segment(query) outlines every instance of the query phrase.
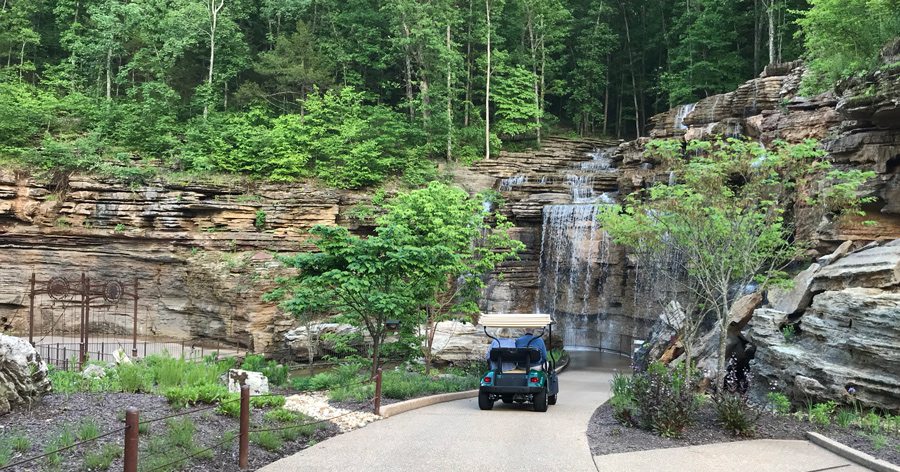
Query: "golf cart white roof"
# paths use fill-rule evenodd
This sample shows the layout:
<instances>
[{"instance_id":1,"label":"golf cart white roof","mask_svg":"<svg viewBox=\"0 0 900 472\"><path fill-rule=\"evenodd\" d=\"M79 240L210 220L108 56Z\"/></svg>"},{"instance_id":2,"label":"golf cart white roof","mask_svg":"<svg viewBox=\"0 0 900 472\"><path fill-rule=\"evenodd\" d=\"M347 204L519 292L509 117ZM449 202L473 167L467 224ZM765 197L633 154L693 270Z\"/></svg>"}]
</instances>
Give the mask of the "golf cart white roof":
<instances>
[{"instance_id":1,"label":"golf cart white roof","mask_svg":"<svg viewBox=\"0 0 900 472\"><path fill-rule=\"evenodd\" d=\"M535 328L544 327L553 323L549 314L481 314L479 318L479 324L485 327L498 328Z\"/></svg>"}]
</instances>

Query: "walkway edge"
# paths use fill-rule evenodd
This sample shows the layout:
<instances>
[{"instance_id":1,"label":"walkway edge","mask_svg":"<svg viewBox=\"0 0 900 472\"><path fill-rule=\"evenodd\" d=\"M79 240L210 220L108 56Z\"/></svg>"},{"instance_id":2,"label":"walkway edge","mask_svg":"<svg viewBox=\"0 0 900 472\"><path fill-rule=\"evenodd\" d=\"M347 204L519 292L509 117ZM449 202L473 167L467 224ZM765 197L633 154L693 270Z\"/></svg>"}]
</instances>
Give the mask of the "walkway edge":
<instances>
[{"instance_id":1,"label":"walkway edge","mask_svg":"<svg viewBox=\"0 0 900 472\"><path fill-rule=\"evenodd\" d=\"M387 405L381 406L381 417L386 418L405 412L420 408L450 401L477 397L478 389L465 391L441 394L417 398Z\"/></svg>"},{"instance_id":2,"label":"walkway edge","mask_svg":"<svg viewBox=\"0 0 900 472\"><path fill-rule=\"evenodd\" d=\"M385 418L409 411L445 402L477 397L479 389L465 391L441 394L417 398L412 399L396 403L381 406L381 417ZM556 369L557 373L561 373L568 365L568 357L565 363Z\"/></svg>"},{"instance_id":3,"label":"walkway edge","mask_svg":"<svg viewBox=\"0 0 900 472\"><path fill-rule=\"evenodd\" d=\"M857 450L819 434L814 432L807 432L806 434L808 439L815 444L828 450L840 456L877 472L900 472L900 467L874 457L866 453Z\"/></svg>"}]
</instances>

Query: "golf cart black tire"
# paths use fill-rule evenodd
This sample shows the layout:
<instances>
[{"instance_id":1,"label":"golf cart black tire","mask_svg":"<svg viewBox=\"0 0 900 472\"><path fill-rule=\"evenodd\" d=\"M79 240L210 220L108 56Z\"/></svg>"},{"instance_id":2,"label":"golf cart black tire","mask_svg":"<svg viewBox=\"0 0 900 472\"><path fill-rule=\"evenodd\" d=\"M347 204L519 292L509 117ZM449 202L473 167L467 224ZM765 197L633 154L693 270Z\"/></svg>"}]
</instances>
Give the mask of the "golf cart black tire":
<instances>
[{"instance_id":1,"label":"golf cart black tire","mask_svg":"<svg viewBox=\"0 0 900 472\"><path fill-rule=\"evenodd\" d=\"M482 410L492 410L494 403L490 398L490 395L487 393L481 392L483 393L479 393L478 400L479 408Z\"/></svg>"},{"instance_id":2,"label":"golf cart black tire","mask_svg":"<svg viewBox=\"0 0 900 472\"><path fill-rule=\"evenodd\" d=\"M557 402L557 394L553 394L555 395L550 395L548 398L548 404L551 405L555 405Z\"/></svg>"},{"instance_id":3,"label":"golf cart black tire","mask_svg":"<svg viewBox=\"0 0 900 472\"><path fill-rule=\"evenodd\" d=\"M546 389L534 394L533 403L534 407L534 411L539 412L546 412L548 409L548 398Z\"/></svg>"},{"instance_id":4,"label":"golf cart black tire","mask_svg":"<svg viewBox=\"0 0 900 472\"><path fill-rule=\"evenodd\" d=\"M501 399L504 404L512 404L513 402L514 396L511 394L505 394L501 396Z\"/></svg>"}]
</instances>

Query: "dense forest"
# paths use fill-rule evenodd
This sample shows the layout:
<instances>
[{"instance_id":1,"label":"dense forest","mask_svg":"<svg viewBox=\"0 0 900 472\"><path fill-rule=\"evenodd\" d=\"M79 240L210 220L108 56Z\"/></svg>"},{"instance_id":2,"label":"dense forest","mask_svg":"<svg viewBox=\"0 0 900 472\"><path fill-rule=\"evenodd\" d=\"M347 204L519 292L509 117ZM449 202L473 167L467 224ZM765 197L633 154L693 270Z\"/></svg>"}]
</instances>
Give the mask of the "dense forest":
<instances>
[{"instance_id":1,"label":"dense forest","mask_svg":"<svg viewBox=\"0 0 900 472\"><path fill-rule=\"evenodd\" d=\"M413 186L433 177L435 158L467 162L489 157L503 146L536 146L547 133L633 137L647 132L649 116L675 105L729 90L760 72L767 64L803 58L811 65L804 91L818 93L841 78L876 67L879 49L900 31L900 0L124 0L0 0L0 159L50 170L89 170L137 181L159 172L234 172L281 181L314 176L331 185L357 189L400 174Z\"/></svg>"}]
</instances>

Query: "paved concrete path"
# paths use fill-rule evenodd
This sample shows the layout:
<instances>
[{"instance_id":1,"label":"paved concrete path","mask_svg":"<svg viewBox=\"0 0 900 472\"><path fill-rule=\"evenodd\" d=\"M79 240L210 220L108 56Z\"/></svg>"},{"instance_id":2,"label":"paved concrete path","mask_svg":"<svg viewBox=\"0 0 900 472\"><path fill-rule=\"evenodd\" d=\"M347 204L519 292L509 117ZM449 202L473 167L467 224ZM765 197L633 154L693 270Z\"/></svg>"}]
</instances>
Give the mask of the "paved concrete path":
<instances>
[{"instance_id":1,"label":"paved concrete path","mask_svg":"<svg viewBox=\"0 0 900 472\"><path fill-rule=\"evenodd\" d=\"M806 441L798 440L754 440L736 442L643 451L597 456L594 459L599 472L655 472L659 471L672 472L729 472L742 471L765 472L810 472L814 471L857 472L870 470Z\"/></svg>"},{"instance_id":2,"label":"paved concrete path","mask_svg":"<svg viewBox=\"0 0 900 472\"><path fill-rule=\"evenodd\" d=\"M588 472L595 471L586 436L587 423L594 410L609 397L610 380L614 369L626 370L630 361L617 355L574 352L569 369L560 376L559 403L542 414L520 405L505 405L498 401L492 411L479 411L476 399L459 400L408 412L335 437L260 469L265 472L296 471L467 471L493 471Z\"/></svg>"}]
</instances>

